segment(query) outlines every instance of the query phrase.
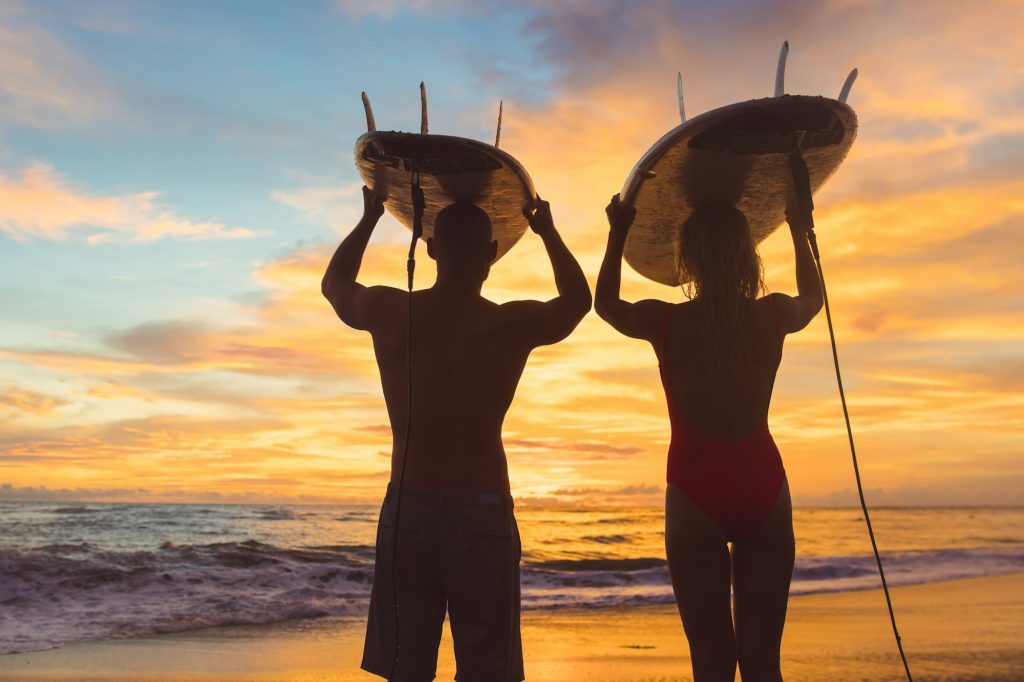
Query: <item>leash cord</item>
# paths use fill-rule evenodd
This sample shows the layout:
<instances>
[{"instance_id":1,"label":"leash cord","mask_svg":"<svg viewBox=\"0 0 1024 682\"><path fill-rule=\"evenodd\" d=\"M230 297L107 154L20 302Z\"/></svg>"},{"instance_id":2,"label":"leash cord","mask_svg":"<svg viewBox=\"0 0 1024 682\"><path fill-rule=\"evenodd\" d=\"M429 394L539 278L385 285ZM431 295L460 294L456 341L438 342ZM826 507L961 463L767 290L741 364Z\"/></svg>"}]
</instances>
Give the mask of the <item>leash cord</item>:
<instances>
[{"instance_id":1,"label":"leash cord","mask_svg":"<svg viewBox=\"0 0 1024 682\"><path fill-rule=\"evenodd\" d=\"M419 171L417 166L411 175L411 191L414 210L414 222L407 262L407 288L408 292L406 345L407 349L407 413L406 428L400 467L398 487L396 495L394 534L392 540L392 582L395 628L395 640L394 653L389 680L394 680L400 652L400 614L398 592L398 554L399 524L406 466L409 450L412 425L413 403L413 351L412 340L413 318L413 287L415 264L415 253L417 242L422 233L422 215L423 197L419 182Z\"/></svg>"},{"instance_id":2,"label":"leash cord","mask_svg":"<svg viewBox=\"0 0 1024 682\"><path fill-rule=\"evenodd\" d=\"M881 580L896 643L905 671L908 682L912 682L911 672L903 649L900 635L898 631L890 595L882 563L873 530L863 490L853 436L841 374L836 342L822 267L815 234L812 226L807 232L811 248L814 257L821 286L837 381L847 432L859 498Z\"/></svg>"}]
</instances>

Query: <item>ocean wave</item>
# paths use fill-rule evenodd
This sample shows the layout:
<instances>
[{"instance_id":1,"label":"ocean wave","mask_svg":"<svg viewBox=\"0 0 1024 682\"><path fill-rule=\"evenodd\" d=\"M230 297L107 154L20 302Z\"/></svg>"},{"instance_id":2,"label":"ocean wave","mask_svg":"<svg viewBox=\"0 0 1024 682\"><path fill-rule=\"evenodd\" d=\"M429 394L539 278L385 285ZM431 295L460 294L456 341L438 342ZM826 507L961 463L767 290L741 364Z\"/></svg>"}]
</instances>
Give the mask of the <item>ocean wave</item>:
<instances>
[{"instance_id":1,"label":"ocean wave","mask_svg":"<svg viewBox=\"0 0 1024 682\"><path fill-rule=\"evenodd\" d=\"M34 548L33 552L46 552L59 555L64 554L89 552L94 548L88 543L82 542L72 544L62 543L52 544Z\"/></svg>"},{"instance_id":2,"label":"ocean wave","mask_svg":"<svg viewBox=\"0 0 1024 682\"><path fill-rule=\"evenodd\" d=\"M289 509L282 509L272 508L270 509L265 509L257 510L256 518L263 520L294 520L298 518L298 515L293 511Z\"/></svg>"},{"instance_id":3,"label":"ocean wave","mask_svg":"<svg viewBox=\"0 0 1024 682\"><path fill-rule=\"evenodd\" d=\"M532 562L526 564L532 569L559 571L569 574L579 572L598 572L615 573L637 571L667 565L666 559L659 557L641 557L637 558L594 558L572 559L557 559Z\"/></svg>"},{"instance_id":4,"label":"ocean wave","mask_svg":"<svg viewBox=\"0 0 1024 682\"><path fill-rule=\"evenodd\" d=\"M355 510L347 512L336 517L333 518L338 521L376 521L379 515L379 511L375 509L371 510Z\"/></svg>"},{"instance_id":5,"label":"ocean wave","mask_svg":"<svg viewBox=\"0 0 1024 682\"><path fill-rule=\"evenodd\" d=\"M373 547L349 546L284 549L252 541L179 546L168 541L153 551L114 552L93 550L83 545L47 546L24 552L0 550L0 653L46 649L73 641L117 638L196 629L216 625L265 623L328 615L341 615L365 612L372 578Z\"/></svg>"},{"instance_id":6,"label":"ocean wave","mask_svg":"<svg viewBox=\"0 0 1024 682\"><path fill-rule=\"evenodd\" d=\"M881 554L888 585L912 585L967 578L995 576L1024 571L1024 547L1018 546L1010 548L1002 546L964 549L951 549ZM851 557L808 557L797 560L790 594L803 594L881 588L875 559L871 554Z\"/></svg>"},{"instance_id":7,"label":"ocean wave","mask_svg":"<svg viewBox=\"0 0 1024 682\"><path fill-rule=\"evenodd\" d=\"M149 550L113 551L84 542L54 543L27 550L0 549L0 653L45 649L73 641L117 638L196 629L217 625L266 623L330 615L358 615L366 612L373 577L374 547L362 544L331 544L285 548L251 539L243 541L187 545L166 541ZM606 558L590 556L533 559L526 555L521 567L523 608L590 608L673 603L666 559L657 556ZM897 586L1024 571L1024 546L999 546L882 554L889 584ZM880 584L873 556L869 555L798 557L791 589L792 595L878 588Z\"/></svg>"},{"instance_id":8,"label":"ocean wave","mask_svg":"<svg viewBox=\"0 0 1024 682\"><path fill-rule=\"evenodd\" d=\"M614 534L610 535L592 535L582 536L579 540L601 544L627 544L633 542L633 539L626 535L618 534Z\"/></svg>"},{"instance_id":9,"label":"ocean wave","mask_svg":"<svg viewBox=\"0 0 1024 682\"><path fill-rule=\"evenodd\" d=\"M528 608L617 606L672 603L674 600L666 560L658 558L635 559L589 559L545 561L525 564L522 569L523 603ZM892 587L1024 572L1024 547L998 547L952 549L882 554L888 582ZM849 591L879 588L881 583L873 555L823 557L799 557L794 568L791 595Z\"/></svg>"}]
</instances>

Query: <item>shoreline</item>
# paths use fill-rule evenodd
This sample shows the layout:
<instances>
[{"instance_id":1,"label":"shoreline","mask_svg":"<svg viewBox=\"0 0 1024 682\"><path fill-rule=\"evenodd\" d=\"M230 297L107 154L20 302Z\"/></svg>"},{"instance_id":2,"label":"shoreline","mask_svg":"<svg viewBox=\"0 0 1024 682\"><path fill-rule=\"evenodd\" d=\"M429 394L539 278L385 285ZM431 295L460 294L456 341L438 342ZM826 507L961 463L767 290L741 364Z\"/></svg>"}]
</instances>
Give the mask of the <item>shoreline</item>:
<instances>
[{"instance_id":1,"label":"shoreline","mask_svg":"<svg viewBox=\"0 0 1024 682\"><path fill-rule=\"evenodd\" d=\"M290 682L367 681L380 679L359 670L364 621L361 617L340 616L264 625L229 626L136 638L70 644L54 649L0 656L0 682ZM1006 682L1019 679L1024 663L1024 573L892 588L891 592L902 639L913 674L922 679ZM678 616L672 604L629 608L533 610L522 612L522 627L527 679L555 682L583 679L593 682L676 682L690 679L689 655ZM881 589L792 596L783 645L783 672L787 681L895 680L903 675ZM449 630L446 625L438 662L437 679L453 679L455 670Z\"/></svg>"}]
</instances>

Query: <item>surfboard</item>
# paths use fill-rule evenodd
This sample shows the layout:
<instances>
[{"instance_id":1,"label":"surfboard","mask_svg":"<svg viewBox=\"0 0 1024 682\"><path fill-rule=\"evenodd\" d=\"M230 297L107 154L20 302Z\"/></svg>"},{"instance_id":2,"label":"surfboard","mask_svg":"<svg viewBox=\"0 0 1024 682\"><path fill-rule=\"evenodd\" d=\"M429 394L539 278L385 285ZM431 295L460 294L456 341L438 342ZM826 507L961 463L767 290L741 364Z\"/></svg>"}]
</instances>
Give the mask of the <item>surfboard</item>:
<instances>
[{"instance_id":1,"label":"surfboard","mask_svg":"<svg viewBox=\"0 0 1024 682\"><path fill-rule=\"evenodd\" d=\"M365 184L385 197L384 206L397 220L411 230L413 226L411 184L416 173L426 202L423 219L423 239L431 237L437 214L448 205L459 202L470 202L484 210L491 219L493 239L498 243L496 260L502 257L525 233L529 225L523 214L524 207L532 207L536 199L536 192L530 176L519 162L508 153L490 144L463 137L428 134L426 130L426 106L424 101L421 133L376 130L369 104L364 95L369 131L357 139L354 152L357 168Z\"/></svg>"},{"instance_id":2,"label":"surfboard","mask_svg":"<svg viewBox=\"0 0 1024 682\"><path fill-rule=\"evenodd\" d=\"M635 207L636 216L625 243L624 258L640 275L669 286L677 286L690 278L677 266L677 245L681 227L696 205L713 201L728 201L744 212L756 243L762 241L784 221L788 169L787 160L798 135L802 134L802 147L814 193L833 175L847 155L857 133L857 114L843 101L856 74L854 70L844 86L840 100L817 96L785 95L746 101L715 109L690 119L666 133L642 156L627 177L620 194L623 204ZM684 117L680 93L680 114Z\"/></svg>"}]
</instances>

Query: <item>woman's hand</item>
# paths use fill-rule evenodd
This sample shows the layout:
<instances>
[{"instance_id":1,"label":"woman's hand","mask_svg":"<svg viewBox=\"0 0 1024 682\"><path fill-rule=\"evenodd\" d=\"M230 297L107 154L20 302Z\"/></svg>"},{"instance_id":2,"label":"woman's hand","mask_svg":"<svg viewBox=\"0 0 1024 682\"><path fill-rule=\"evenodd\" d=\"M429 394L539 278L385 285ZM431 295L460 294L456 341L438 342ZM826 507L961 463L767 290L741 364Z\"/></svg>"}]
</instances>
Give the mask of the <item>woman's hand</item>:
<instances>
[{"instance_id":1,"label":"woman's hand","mask_svg":"<svg viewBox=\"0 0 1024 682\"><path fill-rule=\"evenodd\" d=\"M363 199L364 205L363 218L375 221L380 218L384 212L383 199L377 195L375 191L364 185L362 188Z\"/></svg>"},{"instance_id":2,"label":"woman's hand","mask_svg":"<svg viewBox=\"0 0 1024 682\"><path fill-rule=\"evenodd\" d=\"M612 235L619 237L624 239L628 232L635 218L636 211L634 207L627 207L623 205L619 193L612 197L610 202L606 208L606 213Z\"/></svg>"}]
</instances>

